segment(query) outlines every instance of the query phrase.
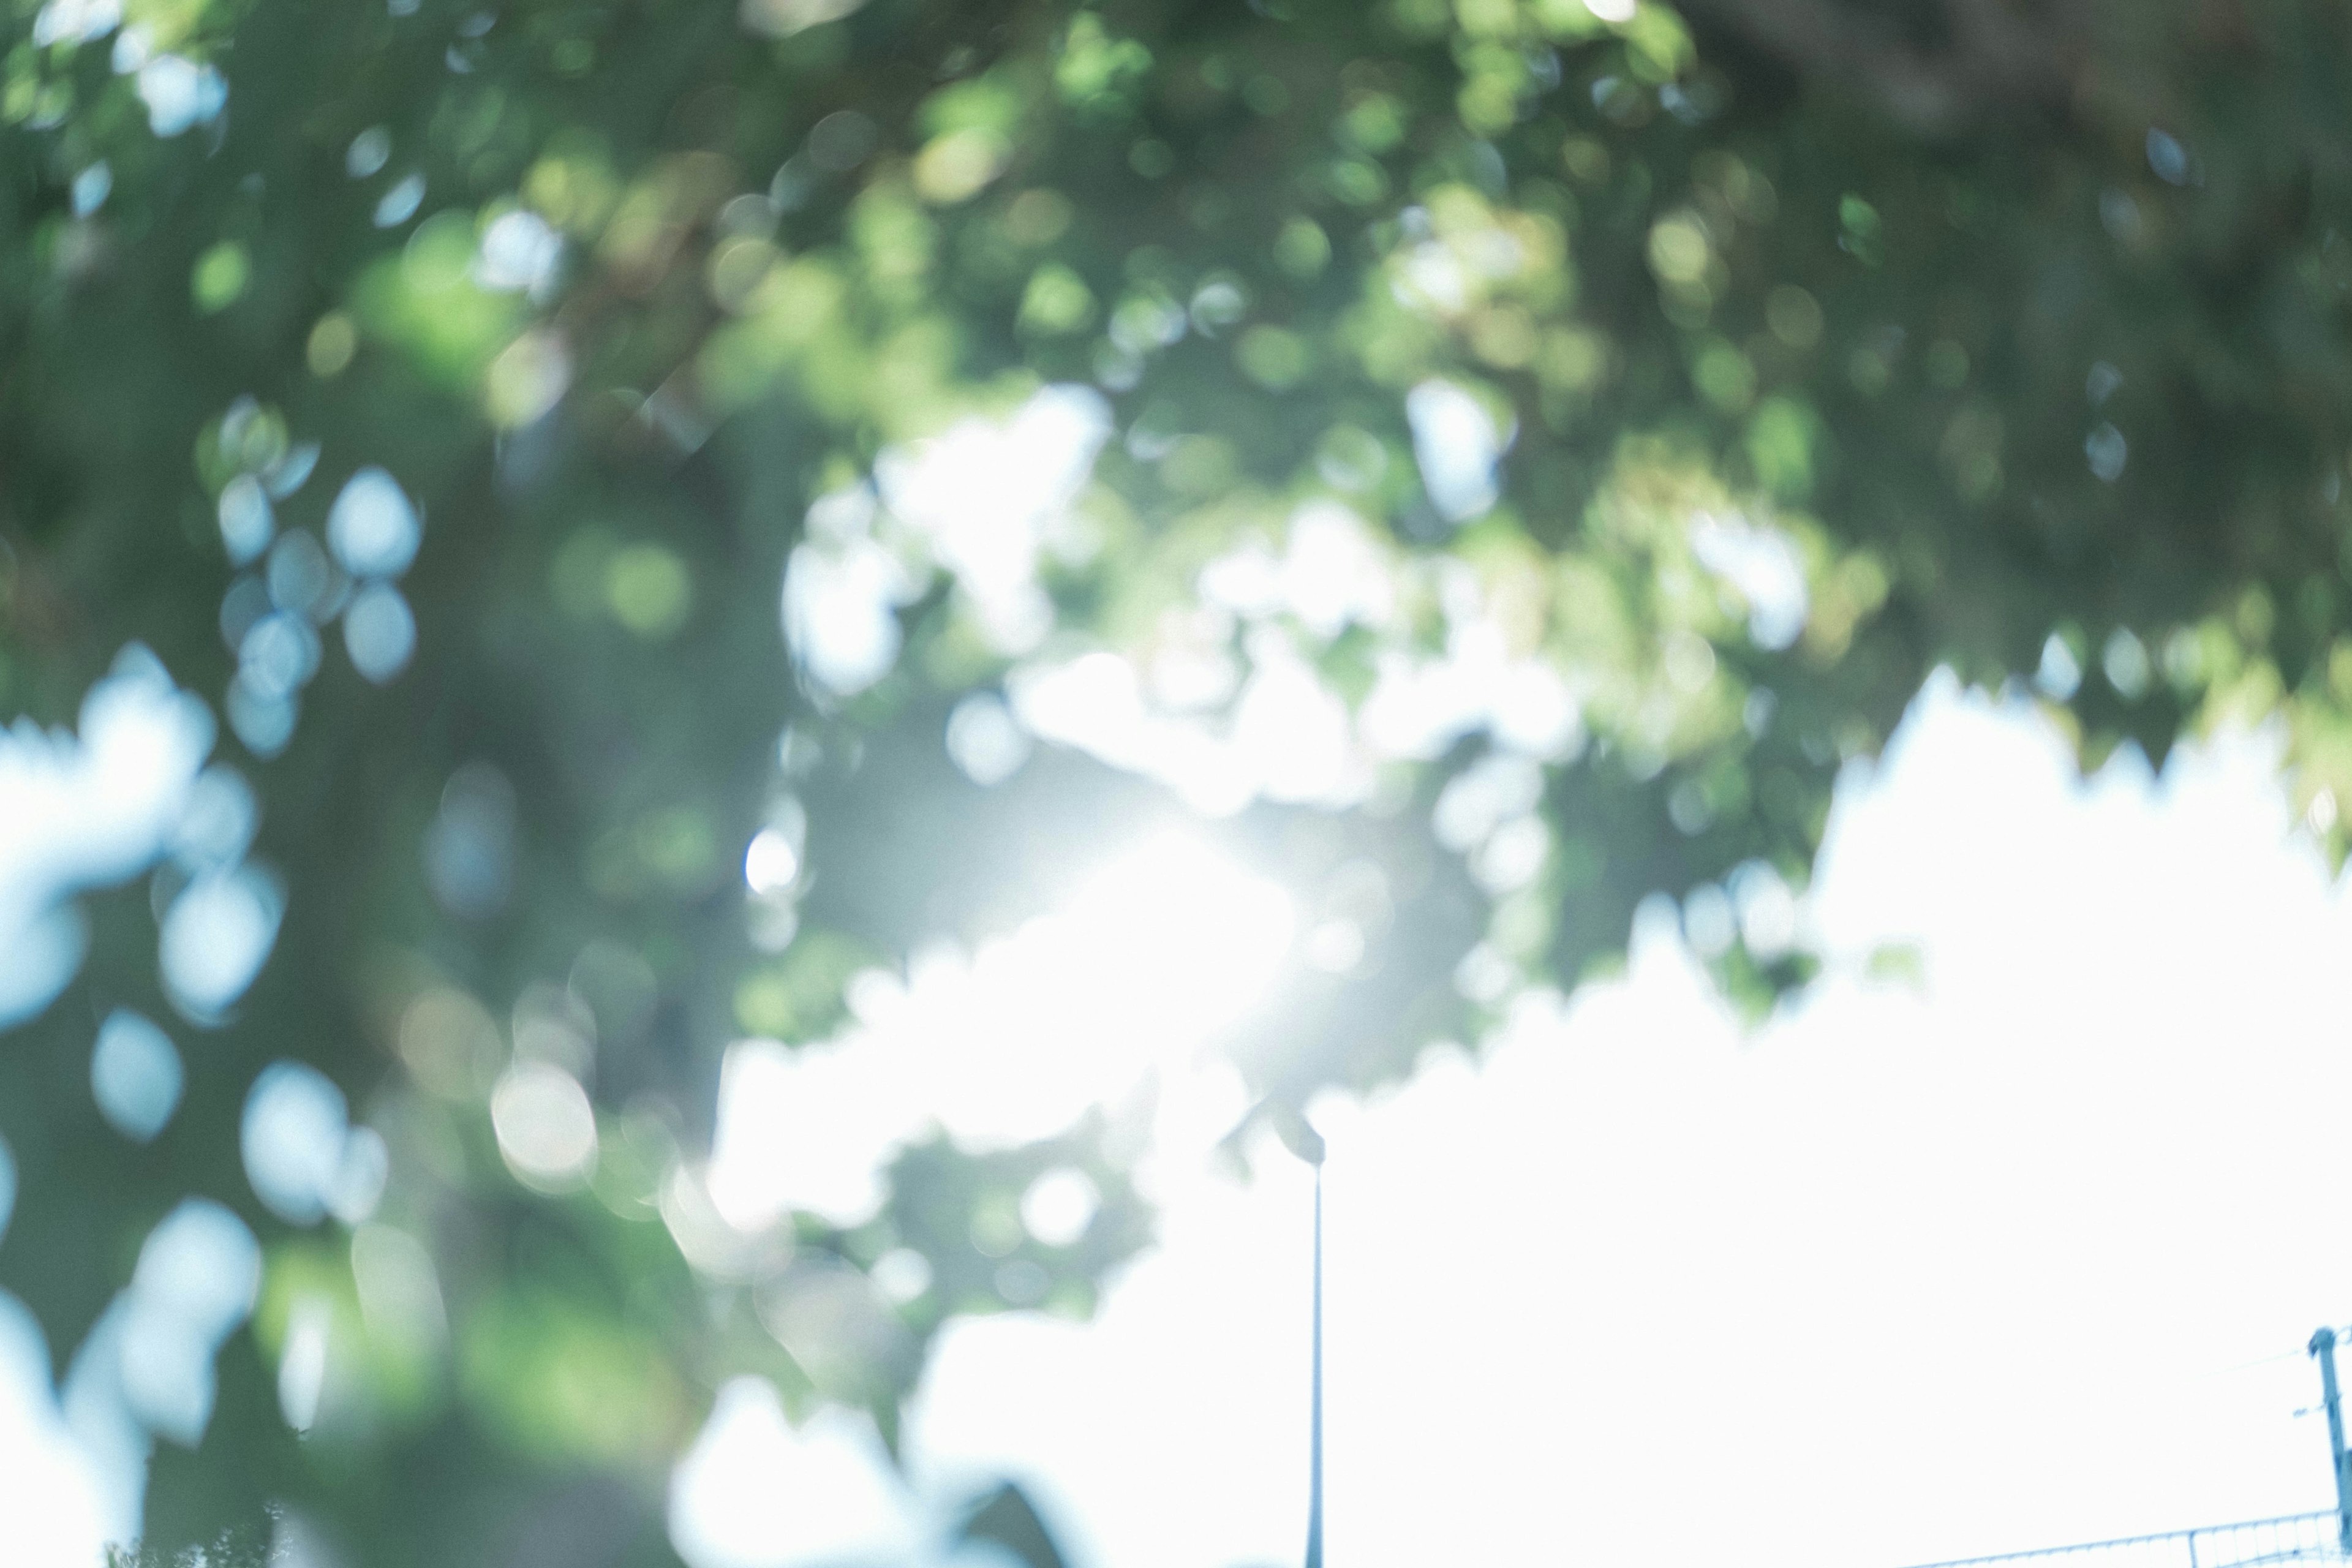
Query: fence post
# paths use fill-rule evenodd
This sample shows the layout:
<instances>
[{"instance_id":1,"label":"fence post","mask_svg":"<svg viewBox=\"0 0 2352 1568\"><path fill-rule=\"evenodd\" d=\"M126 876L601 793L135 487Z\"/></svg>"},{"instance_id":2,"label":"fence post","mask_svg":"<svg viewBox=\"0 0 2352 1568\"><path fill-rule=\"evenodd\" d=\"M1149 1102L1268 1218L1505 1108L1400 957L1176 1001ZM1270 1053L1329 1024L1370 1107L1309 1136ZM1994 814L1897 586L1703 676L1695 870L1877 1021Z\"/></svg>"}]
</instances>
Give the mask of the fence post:
<instances>
[{"instance_id":1,"label":"fence post","mask_svg":"<svg viewBox=\"0 0 2352 1568\"><path fill-rule=\"evenodd\" d=\"M2352 1472L2348 1472L2340 1396L2335 1360L2336 1335L2332 1327L2323 1327L2315 1331L2307 1349L2319 1362L2323 1384L2324 1406L2327 1421L2337 1502L2339 1547L2352 1554Z\"/></svg>"}]
</instances>

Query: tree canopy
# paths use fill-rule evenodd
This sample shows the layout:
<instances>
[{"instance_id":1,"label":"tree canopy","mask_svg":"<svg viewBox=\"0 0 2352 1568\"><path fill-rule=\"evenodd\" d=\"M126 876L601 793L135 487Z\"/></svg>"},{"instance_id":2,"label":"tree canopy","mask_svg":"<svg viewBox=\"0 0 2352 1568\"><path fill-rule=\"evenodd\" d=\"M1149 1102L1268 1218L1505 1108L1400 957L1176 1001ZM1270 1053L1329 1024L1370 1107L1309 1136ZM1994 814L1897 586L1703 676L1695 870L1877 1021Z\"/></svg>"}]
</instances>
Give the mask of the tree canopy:
<instances>
[{"instance_id":1,"label":"tree canopy","mask_svg":"<svg viewBox=\"0 0 2352 1568\"><path fill-rule=\"evenodd\" d=\"M1730 996L1760 1009L1811 973L1796 907L1841 767L1874 752L1931 669L2032 685L2092 761L2230 722L2282 722L2299 807L2340 858L2352 776L2352 16L2300 0L973 0L15 1L0 85L0 710L27 716L0 740L0 1125L13 1174L0 1282L30 1310L158 1542L205 1540L282 1501L361 1563L489 1563L516 1531L592 1519L613 1563L666 1563L661 1479L730 1373L871 1411L886 1437L950 1316L1034 1306L1078 1313L1150 1236L1129 1100L1013 1139L935 1127L894 1144L867 1209L730 1216L705 1181L722 1060L793 1065L860 1019L916 953L1016 931L1116 847L1176 820L1288 891L1300 935L1224 1045L1255 1098L1282 1108L1408 1074L1420 1053L1611 963L1643 899L1666 893ZM1101 1201L1079 1232L1045 1240L1008 1217L1042 1174L1079 1171ZM185 1288L179 1256L253 1281L252 1306Z\"/></svg>"}]
</instances>

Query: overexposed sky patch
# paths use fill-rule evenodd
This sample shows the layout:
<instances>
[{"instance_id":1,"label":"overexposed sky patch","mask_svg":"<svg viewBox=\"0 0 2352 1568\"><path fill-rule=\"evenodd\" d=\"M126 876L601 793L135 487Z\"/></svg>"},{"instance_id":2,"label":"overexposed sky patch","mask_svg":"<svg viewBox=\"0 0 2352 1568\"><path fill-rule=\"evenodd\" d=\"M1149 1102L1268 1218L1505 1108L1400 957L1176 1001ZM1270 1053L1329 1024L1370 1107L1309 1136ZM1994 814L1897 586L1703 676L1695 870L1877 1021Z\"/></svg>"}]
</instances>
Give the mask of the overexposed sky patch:
<instances>
[{"instance_id":1,"label":"overexposed sky patch","mask_svg":"<svg viewBox=\"0 0 2352 1568\"><path fill-rule=\"evenodd\" d=\"M2324 1508L2333 1503L2314 1371L2296 1352L2315 1326L2352 1317L2352 1257L2338 1244L2352 1051L2337 998L2352 914L2289 817L2269 743L2242 737L2183 753L2159 783L2130 758L2082 785L2041 720L1937 681L1878 767L1847 778L1811 908L1842 966L1800 1008L1744 1038L1709 994L1670 926L1646 925L1624 980L1582 993L1561 1016L1536 1010L1479 1065L1448 1063L1368 1108L1329 1103L1330 1554L1360 1568L1456 1561L1895 1564ZM1164 1247L1130 1271L1090 1328L1013 1317L962 1325L945 1341L911 1429L936 1479L1009 1466L1034 1479L1095 1568L1296 1562L1303 1528L1307 1194L1303 1173L1270 1152L1256 1185L1169 1184ZM1920 944L1921 983L1865 983L1859 956L1889 940Z\"/></svg>"}]
</instances>

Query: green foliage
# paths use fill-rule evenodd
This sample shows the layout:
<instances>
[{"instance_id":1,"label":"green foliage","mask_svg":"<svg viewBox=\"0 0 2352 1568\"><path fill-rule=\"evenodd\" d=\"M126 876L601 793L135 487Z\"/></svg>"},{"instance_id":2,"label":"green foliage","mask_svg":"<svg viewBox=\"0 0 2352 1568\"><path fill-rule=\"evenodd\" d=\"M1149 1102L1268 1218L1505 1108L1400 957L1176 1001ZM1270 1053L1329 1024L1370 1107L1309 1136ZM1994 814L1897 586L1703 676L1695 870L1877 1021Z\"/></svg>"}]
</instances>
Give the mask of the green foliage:
<instances>
[{"instance_id":1,"label":"green foliage","mask_svg":"<svg viewBox=\"0 0 2352 1568\"><path fill-rule=\"evenodd\" d=\"M105 1550L104 1568L268 1568L272 1557L272 1542L268 1529L249 1524L220 1530L208 1540L173 1550L142 1542L110 1546Z\"/></svg>"},{"instance_id":2,"label":"green foliage","mask_svg":"<svg viewBox=\"0 0 2352 1568\"><path fill-rule=\"evenodd\" d=\"M962 1539L990 1542L1002 1547L1027 1568L1063 1568L1063 1560L1034 1506L1017 1485L1006 1481L971 1510L961 1530Z\"/></svg>"},{"instance_id":3,"label":"green foliage","mask_svg":"<svg viewBox=\"0 0 2352 1568\"><path fill-rule=\"evenodd\" d=\"M0 1277L68 1351L127 1279L142 1237L185 1193L231 1204L266 1241L263 1307L221 1359L221 1404L201 1447L158 1455L150 1539L196 1542L284 1499L370 1563L485 1562L514 1518L592 1487L632 1560L658 1561L661 1473L730 1373L875 1410L886 1432L948 1315L1029 1305L1077 1312L1150 1236L1126 1132L1100 1118L1032 1149L908 1148L863 1229L790 1215L749 1241L710 1231L693 1194L721 1050L744 1031L809 1047L842 1024L845 984L934 938L1008 931L1107 845L1171 809L1166 789L1063 746L984 789L941 752L956 701L1091 654L1222 675L1161 716L1226 726L1256 673L1304 668L1368 728L1384 683L1481 647L1483 679L1560 694L1575 721L1531 738L1488 716L1370 753L1356 786L1261 789L1212 831L1361 942L1349 963L1298 970L1229 1048L1260 1095L1376 1085L1540 984L1571 985L1619 952L1637 902L1670 893L1733 997L1758 1011L1811 972L1778 908L1806 876L1839 768L1879 746L1929 669L2040 686L2089 760L2229 722L2281 720L2306 819L2342 854L2352 788L2352 611L2344 479L2352 440L2352 174L2341 133L2352 21L2299 0L2019 8L1988 34L1933 4L1908 35L1845 0L1444 3L691 0L641 5L132 2L124 31L54 37L71 5L16 5L0 80L0 706L58 724L130 640L223 711L240 662L221 627L246 576L223 530L266 493L279 533L314 539L350 475L380 465L422 509L414 663L380 687L329 645L289 734L223 741L263 803L258 854L285 876L288 916L268 966L226 1021L194 1037L186 1105L151 1147L119 1141L89 1104L89 1036L113 1005L172 1016L154 973L162 881L93 895L91 954L68 993L0 1046L0 1126L22 1173ZM842 525L906 577L889 671L846 691L799 672L778 633L778 588L795 549L848 547L807 519L917 442L1066 382L1100 389L1111 438L1032 565L1051 626L1011 631L953 550L899 518ZM272 1218L239 1169L236 1118L257 1070L289 1057L322 1068L388 1143L383 1208L354 1235ZM499 1152L488 1096L518 1059L562 1060L594 1089L598 1172L586 1190L535 1192ZM1219 563L1295 560L1316 584L1315 508L1340 508L1368 587L1336 611L1307 593L1246 605L1205 588ZM298 1446L278 1415L273 1372L301 1300L330 1313L331 1420ZM931 1287L851 1335L794 1308L905 1248L929 1260ZM1005 1228L1027 1181L1054 1164L1084 1170L1105 1203L1079 1244L1045 1248ZM1492 496L1448 487L1407 408L1417 395L1504 447ZM436 883L426 847L455 820L509 835L502 883ZM788 836L793 874L748 894L736 871L763 828ZM361 1312L367 1270L418 1286L416 1316ZM1794 620L1732 562L1762 560L1802 592ZM556 1015L587 1057L527 1058Z\"/></svg>"}]
</instances>

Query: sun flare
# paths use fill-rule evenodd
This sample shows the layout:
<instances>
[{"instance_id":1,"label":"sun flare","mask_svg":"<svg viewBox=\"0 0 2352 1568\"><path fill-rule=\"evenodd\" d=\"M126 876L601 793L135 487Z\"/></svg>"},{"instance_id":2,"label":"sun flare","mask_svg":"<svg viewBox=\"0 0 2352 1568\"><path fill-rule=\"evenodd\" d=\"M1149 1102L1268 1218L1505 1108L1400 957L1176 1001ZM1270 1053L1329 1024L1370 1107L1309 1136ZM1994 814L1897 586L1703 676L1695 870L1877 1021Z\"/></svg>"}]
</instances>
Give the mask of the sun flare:
<instances>
[{"instance_id":1,"label":"sun flare","mask_svg":"<svg viewBox=\"0 0 2352 1568\"><path fill-rule=\"evenodd\" d=\"M733 1226L757 1229L788 1208L805 1208L856 1224L880 1201L878 1173L894 1151L936 1125L971 1147L1003 1147L1056 1134L1094 1106L1121 1102L1153 1071L1166 1080L1196 1078L1219 1037L1262 1002L1294 947L1297 911L1286 890L1192 837L1173 832L1150 839L1093 871L1059 907L973 948L943 942L916 951L902 972L867 970L847 987L854 1022L831 1040L803 1044L747 1039L730 1048L723 1072L709 1182L710 1199Z\"/></svg>"}]
</instances>

